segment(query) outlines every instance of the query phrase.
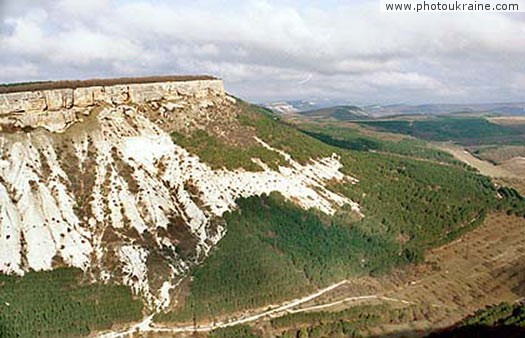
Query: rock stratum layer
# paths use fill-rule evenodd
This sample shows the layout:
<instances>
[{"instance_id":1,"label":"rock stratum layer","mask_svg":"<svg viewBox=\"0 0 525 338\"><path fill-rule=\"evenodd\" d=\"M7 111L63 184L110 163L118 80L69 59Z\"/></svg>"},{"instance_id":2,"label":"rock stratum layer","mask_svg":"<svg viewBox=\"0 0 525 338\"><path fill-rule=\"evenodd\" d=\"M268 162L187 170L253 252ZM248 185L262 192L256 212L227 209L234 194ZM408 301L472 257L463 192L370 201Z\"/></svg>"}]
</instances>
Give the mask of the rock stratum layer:
<instances>
[{"instance_id":1,"label":"rock stratum layer","mask_svg":"<svg viewBox=\"0 0 525 338\"><path fill-rule=\"evenodd\" d=\"M164 82L141 83L89 86L80 86L76 88L37 89L41 87L45 88L45 84L41 86L34 85L37 90L6 93L0 94L0 128L6 130L36 128L40 127L53 131L59 132L63 131L74 122L78 121L80 114L86 113L86 108L105 103L114 105L123 104L142 104L146 102L165 100L177 100L183 97L205 98L211 95L224 95L224 89L221 80L210 79L208 80L174 81ZM203 104L207 104L207 100L203 100ZM22 89L31 86L21 86ZM100 84L106 83L101 79Z\"/></svg>"},{"instance_id":2,"label":"rock stratum layer","mask_svg":"<svg viewBox=\"0 0 525 338\"><path fill-rule=\"evenodd\" d=\"M337 155L312 161L305 165L299 164L284 152L272 148L261 139L254 140L263 146L282 155L287 164L274 171L255 158L263 170L259 172L214 170L171 140L168 132L177 125L179 129L215 119L228 120L236 100L225 94L221 80L199 80L193 81L122 85L0 94L0 123L4 129L0 133L0 272L21 274L29 270L47 270L62 266L79 267L94 279L119 282L130 286L135 293L143 295L151 308L162 308L170 303L170 294L190 268L204 259L225 233L227 227L221 218L224 212L235 209L235 199L276 191L304 208L316 208L330 215L346 203L359 212L358 204L327 189L325 184L331 180L356 180L341 174Z\"/></svg>"}]
</instances>

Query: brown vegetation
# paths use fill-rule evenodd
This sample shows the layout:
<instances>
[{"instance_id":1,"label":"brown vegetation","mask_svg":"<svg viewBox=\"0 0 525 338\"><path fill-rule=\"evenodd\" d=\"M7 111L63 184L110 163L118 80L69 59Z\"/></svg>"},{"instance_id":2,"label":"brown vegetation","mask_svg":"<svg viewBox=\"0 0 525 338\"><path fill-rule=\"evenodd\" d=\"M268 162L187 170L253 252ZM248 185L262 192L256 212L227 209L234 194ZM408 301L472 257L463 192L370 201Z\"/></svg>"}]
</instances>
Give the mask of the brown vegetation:
<instances>
[{"instance_id":1,"label":"brown vegetation","mask_svg":"<svg viewBox=\"0 0 525 338\"><path fill-rule=\"evenodd\" d=\"M28 83L18 83L0 85L0 94L9 93L29 91L49 90L58 89L69 89L99 86L109 86L129 84L139 84L163 82L178 82L204 80L214 80L218 78L208 75L186 75L182 76L161 76L139 77L104 79L75 80L71 81L67 80L63 81L52 81Z\"/></svg>"},{"instance_id":2,"label":"brown vegetation","mask_svg":"<svg viewBox=\"0 0 525 338\"><path fill-rule=\"evenodd\" d=\"M525 159L525 146L511 145L507 146L506 145L502 146L492 146L467 149L477 157L481 159L498 165L506 162L515 158L524 157Z\"/></svg>"}]
</instances>

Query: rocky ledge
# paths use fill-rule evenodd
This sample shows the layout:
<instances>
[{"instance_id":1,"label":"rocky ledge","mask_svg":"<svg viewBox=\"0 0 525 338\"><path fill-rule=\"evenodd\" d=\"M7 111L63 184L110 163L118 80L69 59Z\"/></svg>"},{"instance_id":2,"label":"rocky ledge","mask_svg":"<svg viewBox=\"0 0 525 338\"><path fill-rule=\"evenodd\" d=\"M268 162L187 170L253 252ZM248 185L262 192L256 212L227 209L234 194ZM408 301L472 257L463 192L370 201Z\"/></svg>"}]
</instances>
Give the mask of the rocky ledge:
<instances>
[{"instance_id":1,"label":"rocky ledge","mask_svg":"<svg viewBox=\"0 0 525 338\"><path fill-rule=\"evenodd\" d=\"M163 100L176 101L181 99L196 98L204 100L209 97L225 96L222 80L211 77L202 76L198 77L174 77L144 78L63 82L54 82L6 87L0 90L0 131L13 132L41 127L53 132L62 132L69 126L80 119L82 115L90 112L88 108L103 104L138 104Z\"/></svg>"}]
</instances>

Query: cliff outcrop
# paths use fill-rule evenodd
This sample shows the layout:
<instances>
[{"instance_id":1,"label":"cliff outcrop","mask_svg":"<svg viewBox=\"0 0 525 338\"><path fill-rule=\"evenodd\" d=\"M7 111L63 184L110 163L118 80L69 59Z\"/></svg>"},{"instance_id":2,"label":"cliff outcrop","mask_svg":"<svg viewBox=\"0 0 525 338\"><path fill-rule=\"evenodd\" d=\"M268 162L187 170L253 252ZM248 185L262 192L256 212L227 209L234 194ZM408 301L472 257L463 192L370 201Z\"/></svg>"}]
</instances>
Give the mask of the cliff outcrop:
<instances>
[{"instance_id":1,"label":"cliff outcrop","mask_svg":"<svg viewBox=\"0 0 525 338\"><path fill-rule=\"evenodd\" d=\"M334 181L357 182L339 171L342 165L337 156L314 159L306 164L300 164L282 150L271 148L264 140L245 134L255 143L279 154L285 161L282 166L272 169L261 164L262 171L214 169L173 141L170 132L200 129L210 130L222 124L227 128L237 128L238 102L224 92L222 82L216 79L120 84L111 83L100 86L81 86L74 88L36 88L31 91L0 93L0 197L0 273L22 274L30 270L47 270L65 266L79 267L94 279L127 284L137 294L143 295L151 308L165 308L179 282L193 266L202 262L225 233L227 226L221 218L225 212L235 209L238 198L277 192L305 209L314 208L331 215L341 206L348 205L358 212L359 206L347 198L332 191L327 186Z\"/></svg>"},{"instance_id":2,"label":"cliff outcrop","mask_svg":"<svg viewBox=\"0 0 525 338\"><path fill-rule=\"evenodd\" d=\"M179 80L175 77L167 77L167 78L146 78L150 81L143 83L131 83L125 84L108 80L98 80L67 82L62 83L78 86L74 88L60 88L60 82L55 82L30 85L22 85L18 87L21 91L15 91L16 87L11 87L3 93L0 89L0 129L6 131L27 130L41 127L53 132L62 132L70 125L80 120L83 115L89 112L88 108L103 104L117 105L122 104L133 104L138 105L155 101L175 101L199 100L205 105L211 102L205 98L225 97L222 80L206 77L187 77ZM121 83L129 79L120 79Z\"/></svg>"}]
</instances>

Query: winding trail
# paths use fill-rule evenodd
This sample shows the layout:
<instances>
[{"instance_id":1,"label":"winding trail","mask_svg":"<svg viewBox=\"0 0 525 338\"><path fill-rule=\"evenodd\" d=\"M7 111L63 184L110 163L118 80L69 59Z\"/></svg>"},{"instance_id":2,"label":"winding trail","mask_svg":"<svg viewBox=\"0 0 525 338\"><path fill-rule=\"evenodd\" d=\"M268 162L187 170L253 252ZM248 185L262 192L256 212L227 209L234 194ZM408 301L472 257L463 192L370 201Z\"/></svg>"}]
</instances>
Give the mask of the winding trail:
<instances>
[{"instance_id":1,"label":"winding trail","mask_svg":"<svg viewBox=\"0 0 525 338\"><path fill-rule=\"evenodd\" d=\"M414 304L411 302L400 299L387 297L377 294L351 297L325 304L317 305L294 310L293 308L305 303L313 300L349 282L348 280L344 280L331 285L307 296L277 305L272 305L270 310L266 310L260 309L259 312L238 318L237 317L217 322L201 325L171 326L164 326L153 323L153 315L147 316L140 322L128 328L119 331L103 332L98 335L98 337L105 338L121 338L137 332L145 333L146 332L182 333L195 332L208 332L219 328L223 328L256 321L264 317L269 317L273 318L292 313L296 313L314 310L318 310L349 302L355 301L376 299L407 304ZM265 309L269 308L266 305Z\"/></svg>"},{"instance_id":2,"label":"winding trail","mask_svg":"<svg viewBox=\"0 0 525 338\"><path fill-rule=\"evenodd\" d=\"M228 327L255 321L266 316L275 317L291 312L289 310L301 304L308 302L317 298L328 292L348 283L348 280L344 280L331 285L307 296L277 305L273 305L270 310L261 310L257 313L238 318L201 325L175 326L160 326L152 322L153 315L146 316L141 322L126 329L117 331L105 332L100 333L97 337L106 338L115 338L124 337L133 333L140 332L169 332L173 333L196 332L207 332L219 328ZM378 297L377 295L354 297L355 299L366 297L362 299Z\"/></svg>"},{"instance_id":3,"label":"winding trail","mask_svg":"<svg viewBox=\"0 0 525 338\"><path fill-rule=\"evenodd\" d=\"M302 308L294 310L288 310L287 313L297 313L310 311L315 310L320 310L332 307L338 305L351 302L363 300L373 300L371 299L383 300L393 302L399 302L405 304L416 304L413 302L409 301L395 298L387 297L376 294L372 295L358 296L353 297L349 297L336 301L329 303Z\"/></svg>"}]
</instances>

